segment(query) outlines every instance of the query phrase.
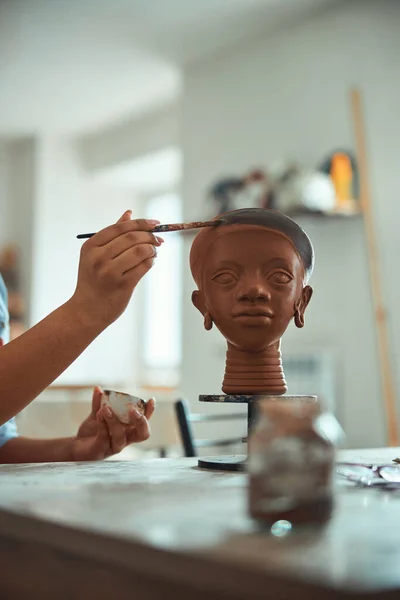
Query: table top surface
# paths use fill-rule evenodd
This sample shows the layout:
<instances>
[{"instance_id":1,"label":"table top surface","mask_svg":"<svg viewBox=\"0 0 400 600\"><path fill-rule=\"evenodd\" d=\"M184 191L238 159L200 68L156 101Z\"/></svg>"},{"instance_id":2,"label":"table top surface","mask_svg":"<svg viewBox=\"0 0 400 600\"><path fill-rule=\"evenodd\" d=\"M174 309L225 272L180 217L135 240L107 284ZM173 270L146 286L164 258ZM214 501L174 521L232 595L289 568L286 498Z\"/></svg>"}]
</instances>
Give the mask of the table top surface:
<instances>
[{"instance_id":1,"label":"table top surface","mask_svg":"<svg viewBox=\"0 0 400 600\"><path fill-rule=\"evenodd\" d=\"M269 569L336 588L364 590L400 589L400 492L385 492L356 487L344 482L338 486L335 512L328 525L318 530L300 530L282 538L274 538L271 534L259 531L247 514L247 478L245 473L216 472L197 469L197 459L158 459L135 462L115 462L15 465L0 465L0 509L71 528L103 534L116 538L138 542L160 550L195 555L204 554L216 561L265 572ZM400 448L358 451L341 451L339 460L355 462L389 463L400 454Z\"/></svg>"}]
</instances>

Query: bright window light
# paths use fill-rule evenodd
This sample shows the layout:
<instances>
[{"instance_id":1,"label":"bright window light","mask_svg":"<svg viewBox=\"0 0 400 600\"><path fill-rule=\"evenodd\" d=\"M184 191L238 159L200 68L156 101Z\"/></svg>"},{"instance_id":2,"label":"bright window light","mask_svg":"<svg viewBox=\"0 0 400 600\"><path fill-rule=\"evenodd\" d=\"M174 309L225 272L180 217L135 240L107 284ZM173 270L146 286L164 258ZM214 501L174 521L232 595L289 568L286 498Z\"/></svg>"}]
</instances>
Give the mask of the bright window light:
<instances>
[{"instance_id":1,"label":"bright window light","mask_svg":"<svg viewBox=\"0 0 400 600\"><path fill-rule=\"evenodd\" d=\"M163 235L165 242L158 252L158 256L153 267L144 280L144 346L142 350L143 363L145 374L144 385L174 387L178 385L181 362L181 301L182 279L181 267L182 247L182 236L178 233L168 233ZM156 197L146 203L146 217L158 219L162 223L173 223L181 221L181 200L175 193Z\"/></svg>"}]
</instances>

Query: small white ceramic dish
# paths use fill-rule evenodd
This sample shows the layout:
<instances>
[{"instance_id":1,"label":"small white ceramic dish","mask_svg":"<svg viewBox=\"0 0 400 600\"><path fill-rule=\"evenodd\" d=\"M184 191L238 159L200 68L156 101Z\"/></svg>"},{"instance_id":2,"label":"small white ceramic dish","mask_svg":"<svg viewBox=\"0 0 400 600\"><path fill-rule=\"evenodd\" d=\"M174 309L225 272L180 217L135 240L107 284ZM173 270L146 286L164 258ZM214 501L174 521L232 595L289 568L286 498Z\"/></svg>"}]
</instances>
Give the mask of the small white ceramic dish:
<instances>
[{"instance_id":1,"label":"small white ceramic dish","mask_svg":"<svg viewBox=\"0 0 400 600\"><path fill-rule=\"evenodd\" d=\"M132 407L137 409L141 414L145 413L146 402L141 398L124 393L112 390L103 390L101 402L101 405L109 406L118 419L125 424L130 424L129 413Z\"/></svg>"}]
</instances>

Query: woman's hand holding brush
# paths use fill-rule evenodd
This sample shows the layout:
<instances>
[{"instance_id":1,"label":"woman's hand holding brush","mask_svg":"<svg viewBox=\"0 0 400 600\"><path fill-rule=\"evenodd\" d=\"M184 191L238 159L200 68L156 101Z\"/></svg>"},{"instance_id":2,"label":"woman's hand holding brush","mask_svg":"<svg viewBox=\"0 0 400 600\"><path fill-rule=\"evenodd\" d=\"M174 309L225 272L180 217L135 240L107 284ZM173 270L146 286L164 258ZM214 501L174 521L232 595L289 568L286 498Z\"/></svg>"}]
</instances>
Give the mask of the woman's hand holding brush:
<instances>
[{"instance_id":1,"label":"woman's hand holding brush","mask_svg":"<svg viewBox=\"0 0 400 600\"><path fill-rule=\"evenodd\" d=\"M152 220L131 220L131 211L126 211L116 224L110 226L95 234L82 245L77 286L71 301L85 319L91 320L95 319L102 328L106 327L118 318L124 311L137 284L153 265L156 255L156 250L164 240L150 231L160 222Z\"/></svg>"}]
</instances>

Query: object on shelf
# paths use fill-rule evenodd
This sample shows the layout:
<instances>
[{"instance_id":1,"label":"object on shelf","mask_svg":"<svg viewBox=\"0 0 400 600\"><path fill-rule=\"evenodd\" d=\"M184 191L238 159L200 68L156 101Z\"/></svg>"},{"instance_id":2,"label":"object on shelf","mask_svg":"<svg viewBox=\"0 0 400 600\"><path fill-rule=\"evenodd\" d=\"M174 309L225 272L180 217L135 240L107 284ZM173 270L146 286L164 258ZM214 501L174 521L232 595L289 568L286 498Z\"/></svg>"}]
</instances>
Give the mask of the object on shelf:
<instances>
[{"instance_id":1,"label":"object on shelf","mask_svg":"<svg viewBox=\"0 0 400 600\"><path fill-rule=\"evenodd\" d=\"M274 200L274 194L272 182L267 172L260 170L253 170L243 177L234 177L221 179L212 186L209 193L209 200L212 204L211 217L233 210L244 208L273 208Z\"/></svg>"},{"instance_id":2,"label":"object on shelf","mask_svg":"<svg viewBox=\"0 0 400 600\"><path fill-rule=\"evenodd\" d=\"M336 202L334 186L329 176L321 172L304 169L298 165L289 163L285 165L282 165L279 171L275 171L275 177L274 182L276 193L276 205L279 210L287 214L292 214L298 212L315 212L328 214L334 211Z\"/></svg>"},{"instance_id":3,"label":"object on shelf","mask_svg":"<svg viewBox=\"0 0 400 600\"><path fill-rule=\"evenodd\" d=\"M348 151L339 150L332 153L316 168L307 168L296 162L286 160L280 161L267 170L253 170L243 177L234 177L222 179L212 186L208 196L213 206L207 218L242 208L265 208L274 209L291 216L300 215L340 216L345 217L360 214L358 169L355 159Z\"/></svg>"},{"instance_id":4,"label":"object on shelf","mask_svg":"<svg viewBox=\"0 0 400 600\"><path fill-rule=\"evenodd\" d=\"M359 188L357 164L355 158L347 151L339 150L332 153L319 167L320 172L330 177L334 188L335 196L335 201L334 212L351 215L359 212L358 197L359 199Z\"/></svg>"}]
</instances>

